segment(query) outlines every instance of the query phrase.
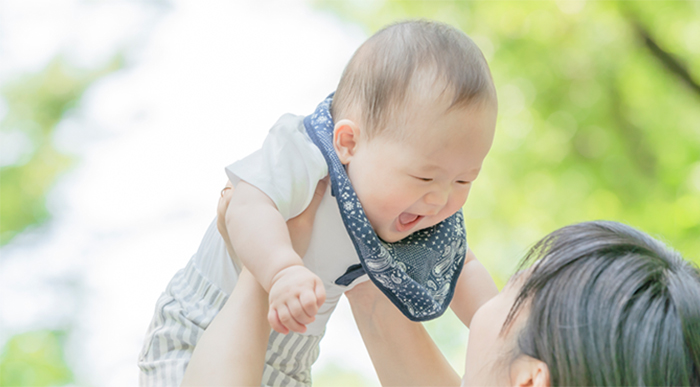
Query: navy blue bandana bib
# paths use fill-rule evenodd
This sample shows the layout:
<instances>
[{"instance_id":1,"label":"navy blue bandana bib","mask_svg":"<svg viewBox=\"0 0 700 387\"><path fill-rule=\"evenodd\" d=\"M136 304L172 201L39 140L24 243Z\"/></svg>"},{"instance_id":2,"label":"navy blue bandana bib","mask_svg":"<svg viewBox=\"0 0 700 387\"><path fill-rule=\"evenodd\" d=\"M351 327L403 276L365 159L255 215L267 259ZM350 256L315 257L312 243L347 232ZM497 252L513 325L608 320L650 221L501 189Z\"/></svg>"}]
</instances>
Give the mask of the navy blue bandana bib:
<instances>
[{"instance_id":1,"label":"navy blue bandana bib","mask_svg":"<svg viewBox=\"0 0 700 387\"><path fill-rule=\"evenodd\" d=\"M346 285L366 272L375 285L392 301L405 316L414 321L424 321L438 317L447 309L453 296L456 283L463 266L467 249L466 234L461 210L434 226L416 232L398 242L388 243L380 239L372 228L358 199L344 168L332 146L334 125L329 109L332 99L332 94L319 105L314 113L304 119L305 128L312 141L319 147L327 162L330 176L332 195L336 198L344 224L358 254L362 267L349 267L348 272L337 280L337 284Z\"/></svg>"}]
</instances>

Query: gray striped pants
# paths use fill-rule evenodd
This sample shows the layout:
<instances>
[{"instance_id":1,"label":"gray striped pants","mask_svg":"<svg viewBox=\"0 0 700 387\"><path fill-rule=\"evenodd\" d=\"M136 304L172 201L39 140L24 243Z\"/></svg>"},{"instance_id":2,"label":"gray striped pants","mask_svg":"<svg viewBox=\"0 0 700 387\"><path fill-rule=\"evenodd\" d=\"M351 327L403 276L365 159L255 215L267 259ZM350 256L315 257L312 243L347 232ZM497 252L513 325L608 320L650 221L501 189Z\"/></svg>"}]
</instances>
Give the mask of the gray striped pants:
<instances>
[{"instance_id":1,"label":"gray striped pants","mask_svg":"<svg viewBox=\"0 0 700 387\"><path fill-rule=\"evenodd\" d=\"M229 296L201 274L191 260L185 269L180 270L169 283L166 290L157 301L154 316L148 330L138 362L140 370L140 386L179 386L195 346L204 331L224 305ZM319 355L319 342L323 336L312 336L293 333L283 335L271 330L267 351L262 382L262 386L311 386L311 366Z\"/></svg>"}]
</instances>

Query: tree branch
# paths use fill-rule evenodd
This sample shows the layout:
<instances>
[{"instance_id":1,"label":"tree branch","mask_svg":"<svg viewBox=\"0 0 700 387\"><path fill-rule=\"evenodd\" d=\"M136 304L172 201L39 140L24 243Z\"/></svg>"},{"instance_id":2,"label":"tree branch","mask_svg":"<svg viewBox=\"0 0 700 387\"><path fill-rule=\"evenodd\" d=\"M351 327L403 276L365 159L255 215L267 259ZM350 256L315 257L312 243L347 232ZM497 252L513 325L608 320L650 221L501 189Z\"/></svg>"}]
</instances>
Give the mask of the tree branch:
<instances>
[{"instance_id":1,"label":"tree branch","mask_svg":"<svg viewBox=\"0 0 700 387\"><path fill-rule=\"evenodd\" d=\"M668 70L676 75L700 97L700 84L694 80L689 72L683 63L668 52L661 48L658 44L652 37L649 31L638 22L630 17L631 22L633 25L638 36L643 40L645 45L651 52L661 63Z\"/></svg>"}]
</instances>

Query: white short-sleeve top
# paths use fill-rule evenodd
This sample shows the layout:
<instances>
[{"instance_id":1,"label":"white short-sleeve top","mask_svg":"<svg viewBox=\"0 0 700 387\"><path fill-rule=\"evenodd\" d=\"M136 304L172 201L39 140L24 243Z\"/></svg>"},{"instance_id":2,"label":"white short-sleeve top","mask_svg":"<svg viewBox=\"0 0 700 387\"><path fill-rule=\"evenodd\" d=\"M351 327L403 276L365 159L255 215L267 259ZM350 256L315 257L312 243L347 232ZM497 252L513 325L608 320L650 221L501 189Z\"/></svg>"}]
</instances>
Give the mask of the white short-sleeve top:
<instances>
[{"instance_id":1,"label":"white short-sleeve top","mask_svg":"<svg viewBox=\"0 0 700 387\"><path fill-rule=\"evenodd\" d=\"M298 215L311 203L318 181L328 174L327 164L321 152L307 135L303 122L304 117L287 114L280 118L270 130L261 148L248 156L226 167L226 173L234 186L243 180L259 189L270 197L286 220ZM308 250L303 259L304 265L320 277L324 284L327 295L326 301L319 311L314 322L308 325L306 335L321 335L329 318L343 292L368 279L365 274L348 286L335 285L335 280L343 275L349 267L360 263L357 254L343 223L336 200L330 193L330 185L318 209ZM229 258L222 240L215 227L210 227L197 254L198 269L228 294L232 291L237 276L231 258L237 262L237 257Z\"/></svg>"}]
</instances>

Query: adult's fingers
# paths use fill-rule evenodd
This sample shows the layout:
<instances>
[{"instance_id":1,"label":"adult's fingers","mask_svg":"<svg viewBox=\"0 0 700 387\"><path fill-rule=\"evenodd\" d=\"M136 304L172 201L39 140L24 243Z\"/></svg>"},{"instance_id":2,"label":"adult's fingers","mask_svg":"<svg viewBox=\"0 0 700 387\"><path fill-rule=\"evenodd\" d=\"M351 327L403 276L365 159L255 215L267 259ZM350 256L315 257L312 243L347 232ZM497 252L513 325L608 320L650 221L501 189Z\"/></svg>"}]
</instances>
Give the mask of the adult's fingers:
<instances>
[{"instance_id":1,"label":"adult's fingers","mask_svg":"<svg viewBox=\"0 0 700 387\"><path fill-rule=\"evenodd\" d=\"M225 187L221 190L217 208L217 216L220 218L224 218L234 190L232 183L228 180Z\"/></svg>"},{"instance_id":2,"label":"adult's fingers","mask_svg":"<svg viewBox=\"0 0 700 387\"><path fill-rule=\"evenodd\" d=\"M226 223L226 212L234 191L233 184L228 180L226 186L222 190L219 199L217 207L217 228L220 234L223 238L230 256L233 256L233 249L228 233Z\"/></svg>"}]
</instances>

